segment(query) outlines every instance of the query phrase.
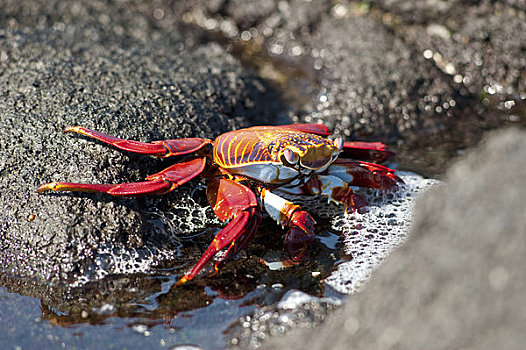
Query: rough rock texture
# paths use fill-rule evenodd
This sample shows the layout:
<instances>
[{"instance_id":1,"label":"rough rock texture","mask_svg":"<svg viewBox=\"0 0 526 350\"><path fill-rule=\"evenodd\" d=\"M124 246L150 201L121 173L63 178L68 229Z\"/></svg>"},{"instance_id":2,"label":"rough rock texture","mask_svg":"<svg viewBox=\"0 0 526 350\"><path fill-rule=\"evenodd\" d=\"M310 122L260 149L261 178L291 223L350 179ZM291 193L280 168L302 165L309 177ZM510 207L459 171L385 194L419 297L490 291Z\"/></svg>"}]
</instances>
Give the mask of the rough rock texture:
<instances>
[{"instance_id":1,"label":"rough rock texture","mask_svg":"<svg viewBox=\"0 0 526 350\"><path fill-rule=\"evenodd\" d=\"M142 247L151 237L152 230L147 221L146 210L156 199L114 199L93 195L39 195L34 192L38 185L50 181L63 181L104 183L138 181L170 164L152 158L126 154L78 136L62 134L63 128L70 125L81 125L121 137L145 141L181 137L213 137L227 130L252 124L271 123L282 107L263 83L241 67L237 61L216 44L186 45L176 28L150 30L132 22L133 17L142 24L139 14L130 14L129 22L116 15L115 22L108 18L100 23L88 21L94 17L101 19L117 10L104 3L75 4L64 8L60 15L42 10L31 23L28 18L34 8L28 6L10 7L2 3L0 11L9 28L0 29L0 137L2 141L0 145L0 267L9 274L53 281L85 273L99 247L125 244L129 247ZM87 21L81 20L83 11L90 13ZM80 19L74 21L69 11L76 12Z\"/></svg>"},{"instance_id":2,"label":"rough rock texture","mask_svg":"<svg viewBox=\"0 0 526 350\"><path fill-rule=\"evenodd\" d=\"M526 288L526 278L523 272L526 256L526 219L525 204L526 192L523 182L526 177L526 132L512 129L494 135L480 148L468 154L448 171L445 185L424 196L417 207L412 235L407 244L396 252L377 272L363 291L349 298L343 312L317 331L302 332L292 337L272 339L264 346L268 349L282 347L297 349L347 349L351 346L360 349L450 349L455 348L478 349L520 349L526 340L526 307L523 299Z\"/></svg>"},{"instance_id":3,"label":"rough rock texture","mask_svg":"<svg viewBox=\"0 0 526 350\"><path fill-rule=\"evenodd\" d=\"M220 12L223 16L217 22L217 30L228 36L238 35L243 40L252 40L253 46L261 45L273 64L260 64L260 74L285 85L285 94L300 110L298 121L321 121L347 137L395 139L420 130L440 128L445 120L450 108L460 103L461 96L451 79L409 46L384 25L366 12L354 11L351 4L344 3L336 6L330 2L293 0L288 2L266 2L264 6L243 6L240 1L224 1ZM196 22L205 27L217 18L217 14L208 14L208 21L196 16ZM230 26L220 26L225 22L234 24Z\"/></svg>"},{"instance_id":4,"label":"rough rock texture","mask_svg":"<svg viewBox=\"0 0 526 350\"><path fill-rule=\"evenodd\" d=\"M439 68L453 77L454 81L463 85L472 93L484 96L497 94L513 99L526 99L526 10L526 1L520 0L488 1L448 1L374 0L369 2L392 14L398 14L401 18L397 23L400 34L407 42L415 44L417 48Z\"/></svg>"},{"instance_id":5,"label":"rough rock texture","mask_svg":"<svg viewBox=\"0 0 526 350\"><path fill-rule=\"evenodd\" d=\"M396 150L401 156L401 167L426 176L435 176L444 172L450 159L460 150L475 146L480 140L482 131L499 127L508 123L524 122L526 104L524 35L524 1L514 0L496 1L416 1L396 0L340 1L336 2L301 0L259 2L257 6L250 2L234 0L217 0L189 10L186 17L188 21L201 27L213 38L227 41L231 50L238 53L244 63L256 67L257 73L282 87L284 99L295 108L294 121L320 121L334 128L348 139L382 140L401 146Z\"/></svg>"}]
</instances>

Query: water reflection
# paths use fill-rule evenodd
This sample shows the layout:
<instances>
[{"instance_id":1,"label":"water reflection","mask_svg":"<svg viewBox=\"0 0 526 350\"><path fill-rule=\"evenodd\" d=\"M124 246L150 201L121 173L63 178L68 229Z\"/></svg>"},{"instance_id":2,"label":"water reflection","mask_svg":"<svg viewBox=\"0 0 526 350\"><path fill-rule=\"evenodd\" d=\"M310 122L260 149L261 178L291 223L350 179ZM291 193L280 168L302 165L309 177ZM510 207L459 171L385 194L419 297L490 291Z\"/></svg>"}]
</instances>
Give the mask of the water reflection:
<instances>
[{"instance_id":1,"label":"water reflection","mask_svg":"<svg viewBox=\"0 0 526 350\"><path fill-rule=\"evenodd\" d=\"M39 314L39 325L34 332L62 333L61 328L72 330L77 336L73 344L90 347L95 341L88 336L92 333L105 334L101 329L124 330L147 337L157 335L166 341L168 335L175 338L171 344L182 344L195 338L192 334L211 334L210 339L195 340L194 343L204 347L225 347L221 334L243 317L260 308L276 304L288 290L297 289L314 296L322 297L327 294L321 281L330 274L336 261L345 258L342 244L335 233L322 233L320 240L313 243L309 258L301 264L280 270L271 270L260 261L259 256L282 253L281 233L271 221L265 221L261 231L244 256L227 264L213 277L201 276L181 286L174 286L182 272L177 268L170 269L165 262L155 275L140 274L108 277L102 280L91 282L81 287L49 286L8 276L0 276L0 285L5 286L8 292L30 297L40 302L40 307L32 311ZM19 328L36 327L21 320L12 326ZM0 300L0 315L7 311L7 306ZM42 322L55 327L41 327ZM15 300L23 297L10 294ZM181 266L176 260L173 266ZM109 338L112 332L107 332Z\"/></svg>"}]
</instances>

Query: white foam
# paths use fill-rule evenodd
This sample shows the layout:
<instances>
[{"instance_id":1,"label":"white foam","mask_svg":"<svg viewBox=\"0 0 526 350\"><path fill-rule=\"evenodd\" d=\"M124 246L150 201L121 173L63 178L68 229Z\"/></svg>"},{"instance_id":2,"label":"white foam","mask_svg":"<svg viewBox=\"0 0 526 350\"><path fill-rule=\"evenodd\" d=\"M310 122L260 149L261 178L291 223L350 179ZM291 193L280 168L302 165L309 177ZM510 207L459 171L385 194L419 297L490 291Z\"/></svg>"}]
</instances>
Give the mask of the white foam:
<instances>
[{"instance_id":1,"label":"white foam","mask_svg":"<svg viewBox=\"0 0 526 350\"><path fill-rule=\"evenodd\" d=\"M435 180L429 180L410 172L396 172L406 182L398 191L391 193L357 187L356 191L368 201L370 208L369 213L345 215L342 207L328 203L325 197L313 197L293 196L292 200L317 216L331 219L332 228L343 233L346 254L352 255L352 260L340 264L337 269L324 281L339 292L349 294L354 293L369 279L372 271L389 255L392 250L405 241L412 218L412 208L415 197L424 190L439 182ZM167 247L156 247L148 244L145 248L131 248L121 244L113 243L99 248L91 266L77 275L71 286L80 286L91 281L99 280L109 275L142 273L151 274L156 272L155 266L164 260L171 260L180 256L181 240L191 234L199 234L213 226L217 227L220 223L209 206L201 206L190 195L183 198L176 207L171 208L168 213L151 207L152 222L157 231L155 234L163 236L156 241L168 242ZM157 220L162 224L154 224Z\"/></svg>"},{"instance_id":2,"label":"white foam","mask_svg":"<svg viewBox=\"0 0 526 350\"><path fill-rule=\"evenodd\" d=\"M333 213L332 226L334 230L341 231L344 238L345 253L352 256L352 260L341 263L337 268L325 281L329 285L340 293L351 294L360 289L369 279L373 270L381 264L394 249L405 241L411 225L414 200L421 193L432 186L439 184L439 180L425 179L418 175L410 172L396 172L406 182L398 191L386 195L380 191L360 188L355 191L368 201L370 208L369 212L362 214L348 214Z\"/></svg>"},{"instance_id":3,"label":"white foam","mask_svg":"<svg viewBox=\"0 0 526 350\"><path fill-rule=\"evenodd\" d=\"M154 274L158 271L154 268L162 261L175 259L181 255L180 251L182 246L181 240L189 237L190 234L200 234L211 225L217 225L221 222L216 218L209 206L204 207L198 204L187 190L178 204L166 212L154 207L149 209L150 221L154 228L154 235L160 236L155 241L164 243L164 247L158 247L148 243L144 248L133 248L120 243L110 243L98 248L93 259L93 263L85 270L76 275L70 286L77 287L93 281L100 280L110 275L145 273L146 274Z\"/></svg>"},{"instance_id":4,"label":"white foam","mask_svg":"<svg viewBox=\"0 0 526 350\"><path fill-rule=\"evenodd\" d=\"M335 298L329 297L320 298L314 297L301 291L295 289L291 289L282 297L281 301L277 305L279 309L288 310L298 309L301 305L313 302L314 301L320 302L324 302L338 306L342 304L341 300Z\"/></svg>"}]
</instances>

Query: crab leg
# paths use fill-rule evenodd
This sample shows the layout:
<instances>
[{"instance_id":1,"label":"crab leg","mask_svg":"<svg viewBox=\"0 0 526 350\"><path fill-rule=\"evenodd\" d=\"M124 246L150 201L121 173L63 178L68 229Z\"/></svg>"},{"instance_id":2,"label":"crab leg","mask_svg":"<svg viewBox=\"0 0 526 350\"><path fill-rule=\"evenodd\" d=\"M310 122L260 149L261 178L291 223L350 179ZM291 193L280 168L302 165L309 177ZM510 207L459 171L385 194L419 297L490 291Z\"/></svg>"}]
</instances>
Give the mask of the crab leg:
<instances>
[{"instance_id":1,"label":"crab leg","mask_svg":"<svg viewBox=\"0 0 526 350\"><path fill-rule=\"evenodd\" d=\"M341 156L346 157L350 157L355 159L359 159L368 160L379 162L383 162L389 159L394 156L394 153L388 150L386 145L380 142L362 142L354 141L352 142L344 142Z\"/></svg>"},{"instance_id":2,"label":"crab leg","mask_svg":"<svg viewBox=\"0 0 526 350\"><path fill-rule=\"evenodd\" d=\"M206 163L206 158L196 158L189 161L175 164L156 174L148 176L145 181L139 182L116 184L86 184L78 183L56 182L49 183L42 185L38 188L37 192L52 191L101 192L116 196L134 196L141 195L162 194L166 193L187 182L198 175L204 170Z\"/></svg>"},{"instance_id":3,"label":"crab leg","mask_svg":"<svg viewBox=\"0 0 526 350\"><path fill-rule=\"evenodd\" d=\"M322 124L306 123L300 124L294 124L280 125L276 127L279 127L297 130L303 132L310 133L322 136L328 136L331 134L327 126L326 126Z\"/></svg>"},{"instance_id":4,"label":"crab leg","mask_svg":"<svg viewBox=\"0 0 526 350\"><path fill-rule=\"evenodd\" d=\"M162 157L167 157L188 154L199 150L212 141L200 138L188 138L157 141L149 143L121 139L82 127L75 126L66 128L63 132L73 132L96 139L102 142L113 146L119 149L132 152L137 153Z\"/></svg>"},{"instance_id":5,"label":"crab leg","mask_svg":"<svg viewBox=\"0 0 526 350\"><path fill-rule=\"evenodd\" d=\"M261 201L269 215L281 225L290 227L284 238L284 245L291 255L293 261L298 261L303 259L307 246L314 238L314 229L315 221L308 212L301 210L301 207L292 203L264 188L261 191Z\"/></svg>"},{"instance_id":6,"label":"crab leg","mask_svg":"<svg viewBox=\"0 0 526 350\"><path fill-rule=\"evenodd\" d=\"M283 187L279 190L289 194L302 195L306 194L315 195L323 195L336 203L345 204L347 212L353 212L367 206L367 202L359 195L353 192L351 186L357 186L381 189L391 189L396 187L399 183L403 183L403 180L394 174L395 171L384 166L372 163L337 159L330 167L321 174L315 174L303 185L289 188Z\"/></svg>"},{"instance_id":7,"label":"crab leg","mask_svg":"<svg viewBox=\"0 0 526 350\"><path fill-rule=\"evenodd\" d=\"M403 183L403 180L395 174L395 170L386 167L378 164L358 161L354 161L343 159L338 159L328 167L325 173L328 175L332 175L336 176L352 186L359 186L382 189L388 189L395 188L398 183Z\"/></svg>"},{"instance_id":8,"label":"crab leg","mask_svg":"<svg viewBox=\"0 0 526 350\"><path fill-rule=\"evenodd\" d=\"M210 180L207 189L207 197L217 217L222 221L231 220L217 235L201 257L191 270L182 277L175 285L180 285L194 278L215 255L219 251L228 246L226 253L220 260L215 263L214 268L216 272L220 265L229 260L238 252L244 248L254 235L261 220L260 208L254 193L247 186L229 179L221 178L214 178Z\"/></svg>"},{"instance_id":9,"label":"crab leg","mask_svg":"<svg viewBox=\"0 0 526 350\"><path fill-rule=\"evenodd\" d=\"M320 174L312 176L303 186L297 188L293 188L295 194L301 194L322 195L328 197L329 200L346 206L346 212L353 212L367 206L367 202L359 195L353 192L349 184L345 181L337 176L329 175L318 175Z\"/></svg>"}]
</instances>

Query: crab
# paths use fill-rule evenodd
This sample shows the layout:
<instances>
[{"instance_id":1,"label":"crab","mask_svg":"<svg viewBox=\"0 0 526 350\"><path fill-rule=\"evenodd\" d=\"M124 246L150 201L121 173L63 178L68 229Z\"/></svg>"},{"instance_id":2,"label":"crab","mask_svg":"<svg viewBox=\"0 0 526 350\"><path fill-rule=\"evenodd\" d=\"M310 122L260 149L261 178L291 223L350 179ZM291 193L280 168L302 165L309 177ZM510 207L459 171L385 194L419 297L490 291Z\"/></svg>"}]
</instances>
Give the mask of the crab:
<instances>
[{"instance_id":1,"label":"crab","mask_svg":"<svg viewBox=\"0 0 526 350\"><path fill-rule=\"evenodd\" d=\"M372 162L382 162L393 155L382 142L346 142L339 136L333 139L325 138L331 134L326 126L319 124L293 124L280 126L258 126L227 132L212 140L200 138L173 139L148 143L121 139L81 127L68 127L63 131L77 133L100 141L125 151L160 157L176 157L178 162L160 172L146 177L145 181L116 184L96 184L53 182L41 185L37 191L65 191L100 192L116 196L158 195L169 192L199 175L207 179L206 196L216 215L221 221L230 221L216 236L198 261L176 284L182 284L194 278L215 256L214 271L217 272L221 265L230 260L248 244L254 236L262 218L262 208L279 224L289 229L284 236L284 245L292 261L301 261L315 236L315 219L299 206L284 198L282 192L294 195L322 195L334 202L344 205L346 212L360 211L367 206L366 201L352 190L351 186L362 186L380 189L393 189L403 182L392 169ZM215 257L219 251L225 251L220 257Z\"/></svg>"}]
</instances>

